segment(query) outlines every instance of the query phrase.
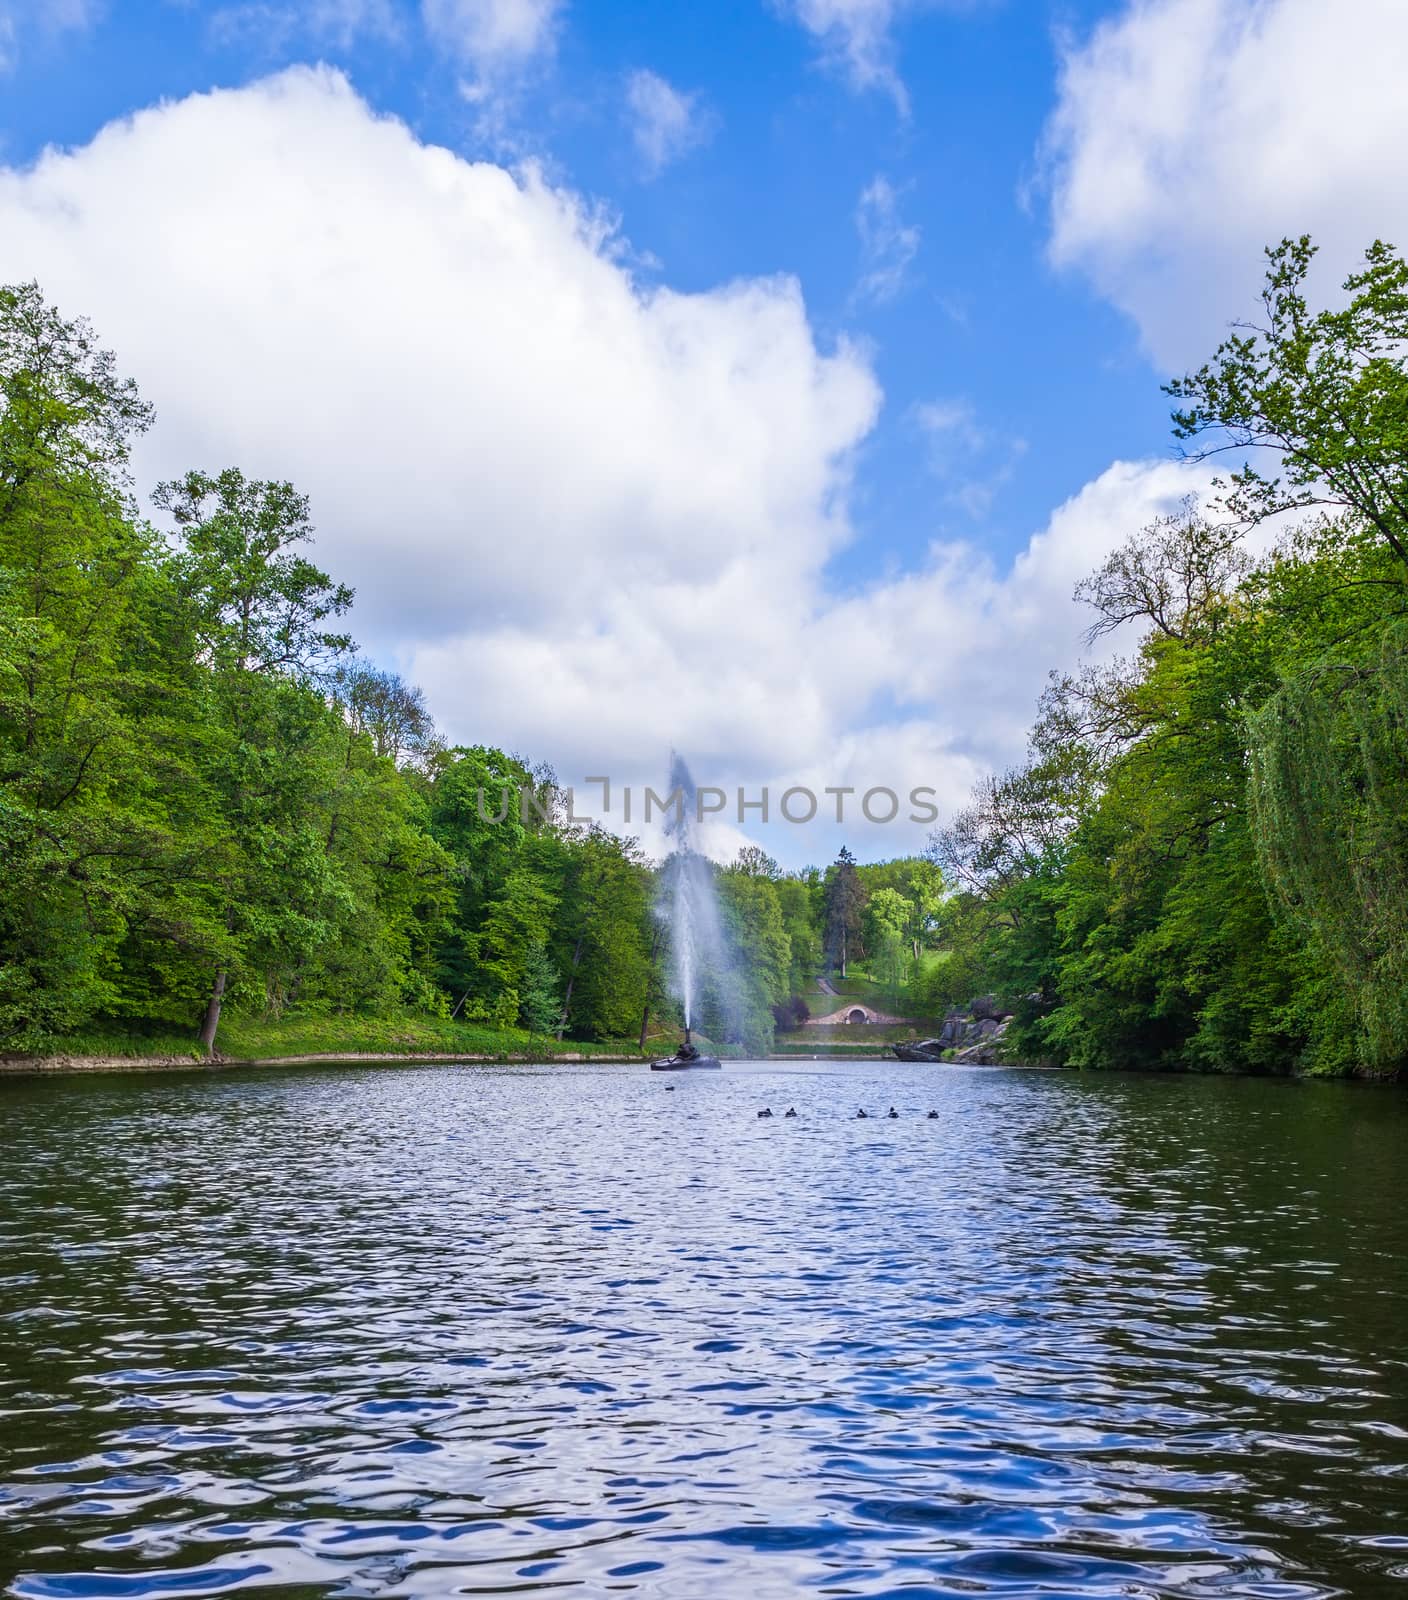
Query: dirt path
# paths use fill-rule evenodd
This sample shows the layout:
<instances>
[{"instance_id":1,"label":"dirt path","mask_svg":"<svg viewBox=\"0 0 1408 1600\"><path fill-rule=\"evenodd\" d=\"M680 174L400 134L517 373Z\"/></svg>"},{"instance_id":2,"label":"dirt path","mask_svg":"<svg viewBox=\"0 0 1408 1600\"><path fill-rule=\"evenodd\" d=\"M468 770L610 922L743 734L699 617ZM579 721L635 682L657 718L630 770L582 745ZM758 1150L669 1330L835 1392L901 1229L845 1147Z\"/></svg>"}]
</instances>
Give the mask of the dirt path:
<instances>
[{"instance_id":1,"label":"dirt path","mask_svg":"<svg viewBox=\"0 0 1408 1600\"><path fill-rule=\"evenodd\" d=\"M819 976L816 980L818 987L822 992L840 998L839 992L832 985L829 979L823 976Z\"/></svg>"}]
</instances>

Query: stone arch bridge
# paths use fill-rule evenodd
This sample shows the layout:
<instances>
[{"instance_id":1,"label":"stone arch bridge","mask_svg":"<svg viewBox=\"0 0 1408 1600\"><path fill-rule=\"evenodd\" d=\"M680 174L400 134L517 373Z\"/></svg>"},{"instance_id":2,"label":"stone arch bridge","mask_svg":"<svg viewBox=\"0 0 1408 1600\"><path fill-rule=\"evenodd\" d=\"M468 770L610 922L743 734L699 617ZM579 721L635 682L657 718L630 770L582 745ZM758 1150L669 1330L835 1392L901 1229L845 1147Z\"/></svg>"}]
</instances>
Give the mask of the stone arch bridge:
<instances>
[{"instance_id":1,"label":"stone arch bridge","mask_svg":"<svg viewBox=\"0 0 1408 1600\"><path fill-rule=\"evenodd\" d=\"M827 1015L808 1018L806 1026L871 1025L879 1024L888 1025L907 1023L911 1019L885 1014L856 1000L845 1004L839 1009Z\"/></svg>"}]
</instances>

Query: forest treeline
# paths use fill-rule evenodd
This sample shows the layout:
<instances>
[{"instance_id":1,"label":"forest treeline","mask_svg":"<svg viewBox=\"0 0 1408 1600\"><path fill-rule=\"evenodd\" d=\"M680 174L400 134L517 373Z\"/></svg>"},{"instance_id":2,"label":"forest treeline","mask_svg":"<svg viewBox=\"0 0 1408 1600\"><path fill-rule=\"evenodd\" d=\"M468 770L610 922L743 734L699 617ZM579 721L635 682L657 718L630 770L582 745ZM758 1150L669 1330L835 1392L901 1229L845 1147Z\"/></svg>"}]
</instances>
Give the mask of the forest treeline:
<instances>
[{"instance_id":1,"label":"forest treeline","mask_svg":"<svg viewBox=\"0 0 1408 1600\"><path fill-rule=\"evenodd\" d=\"M259 1017L415 1014L572 1039L645 1043L649 1031L677 1026L665 929L658 914L659 871L635 842L567 818L551 772L496 748L446 746L416 688L360 659L341 622L354 596L312 562L310 507L290 484L193 471L152 491L160 528L138 515L129 469L130 449L153 415L84 320L67 320L32 283L0 290L0 1050L45 1053L77 1039L184 1035L216 1047L224 1008ZM716 874L728 977L707 986L702 1024L722 1042L762 1050L815 988L828 928L858 953L870 926L854 864L787 875L754 847ZM858 869L881 889L908 871L930 884L936 869L922 861ZM924 920L906 901L877 944L913 941Z\"/></svg>"},{"instance_id":2,"label":"forest treeline","mask_svg":"<svg viewBox=\"0 0 1408 1600\"><path fill-rule=\"evenodd\" d=\"M1192 455L1226 461L1225 477L1202 507L1193 502L1132 538L1076 591L1091 611L1090 640L1136 637L1128 656L1052 678L1042 698L1025 765L981 784L970 805L935 841L935 855L955 892L945 912L952 989L996 988L1018 1009L1007 1043L1016 1054L1082 1066L1392 1075L1408 1066L1408 270L1397 250L1375 243L1331 310L1314 311L1305 292L1315 250L1306 238L1272 248L1257 324L1236 327L1204 368L1171 386L1175 436Z\"/></svg>"},{"instance_id":3,"label":"forest treeline","mask_svg":"<svg viewBox=\"0 0 1408 1600\"><path fill-rule=\"evenodd\" d=\"M1087 1067L1392 1074L1408 1062L1408 273L1396 250L1375 244L1333 310L1312 311L1304 290L1314 251L1305 239L1272 249L1259 325L1235 330L1202 370L1172 385L1175 433L1192 455L1226 454L1226 477L1213 494L1129 538L1076 592L1091 611L1090 639L1124 646L1047 684L1024 765L988 780L922 857L785 873L756 845L715 873L727 961L703 994L703 1032L751 1051L830 1006L816 975L861 976L872 1004L921 1022L989 991L1016 1013L1006 1043L1015 1056ZM256 1017L422 1015L565 1039L631 1042L677 1027L659 869L633 841L570 819L550 770L498 749L446 745L416 688L362 660L342 623L354 597L313 562L310 507L291 485L196 470L151 492L159 527L138 514L128 457L153 414L84 321L66 319L32 283L0 290L0 1050L44 1053L76 1038L181 1034L217 1046L222 1009ZM536 804L497 806L526 788Z\"/></svg>"}]
</instances>

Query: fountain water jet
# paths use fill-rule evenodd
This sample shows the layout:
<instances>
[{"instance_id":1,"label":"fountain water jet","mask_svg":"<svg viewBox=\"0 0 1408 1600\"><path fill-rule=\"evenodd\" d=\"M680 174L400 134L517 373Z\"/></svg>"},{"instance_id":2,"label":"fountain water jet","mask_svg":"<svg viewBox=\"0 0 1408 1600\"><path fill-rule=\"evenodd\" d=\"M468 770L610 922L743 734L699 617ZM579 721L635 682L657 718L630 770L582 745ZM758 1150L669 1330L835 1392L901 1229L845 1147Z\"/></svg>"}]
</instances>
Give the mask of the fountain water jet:
<instances>
[{"instance_id":1,"label":"fountain water jet","mask_svg":"<svg viewBox=\"0 0 1408 1600\"><path fill-rule=\"evenodd\" d=\"M668 927L671 957L671 991L681 1004L685 1023L685 1042L674 1057L652 1063L653 1070L681 1070L691 1067L719 1067L717 1058L701 1055L690 1039L699 1018L699 1001L705 976L723 974L725 954L713 874L709 861L697 847L698 821L696 787L687 765L676 752L671 755L669 795L680 796L665 829L674 846L665 863L656 913Z\"/></svg>"}]
</instances>

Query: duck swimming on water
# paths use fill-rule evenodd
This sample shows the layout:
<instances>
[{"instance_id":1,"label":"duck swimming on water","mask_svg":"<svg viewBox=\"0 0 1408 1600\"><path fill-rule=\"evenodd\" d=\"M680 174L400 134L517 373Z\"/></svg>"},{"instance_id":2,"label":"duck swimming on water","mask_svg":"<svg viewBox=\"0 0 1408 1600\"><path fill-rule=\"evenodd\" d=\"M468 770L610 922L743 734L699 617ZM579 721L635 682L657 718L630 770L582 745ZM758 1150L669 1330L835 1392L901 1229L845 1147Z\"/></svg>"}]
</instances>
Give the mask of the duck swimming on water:
<instances>
[{"instance_id":1,"label":"duck swimming on water","mask_svg":"<svg viewBox=\"0 0 1408 1600\"><path fill-rule=\"evenodd\" d=\"M887 1117L893 1119L898 1118L898 1113L892 1104L887 1113Z\"/></svg>"},{"instance_id":2,"label":"duck swimming on water","mask_svg":"<svg viewBox=\"0 0 1408 1600\"><path fill-rule=\"evenodd\" d=\"M785 1114L785 1118L796 1118L797 1114L794 1108L789 1107Z\"/></svg>"},{"instance_id":3,"label":"duck swimming on water","mask_svg":"<svg viewBox=\"0 0 1408 1600\"><path fill-rule=\"evenodd\" d=\"M939 1114L936 1109L931 1109L927 1114L927 1120L936 1120L939 1118Z\"/></svg>"},{"instance_id":4,"label":"duck swimming on water","mask_svg":"<svg viewBox=\"0 0 1408 1600\"><path fill-rule=\"evenodd\" d=\"M770 1118L774 1115L769 1108L765 1108L757 1113L758 1119Z\"/></svg>"},{"instance_id":5,"label":"duck swimming on water","mask_svg":"<svg viewBox=\"0 0 1408 1600\"><path fill-rule=\"evenodd\" d=\"M866 1111L862 1108L857 1111L856 1115L856 1119L865 1119L868 1115Z\"/></svg>"}]
</instances>

